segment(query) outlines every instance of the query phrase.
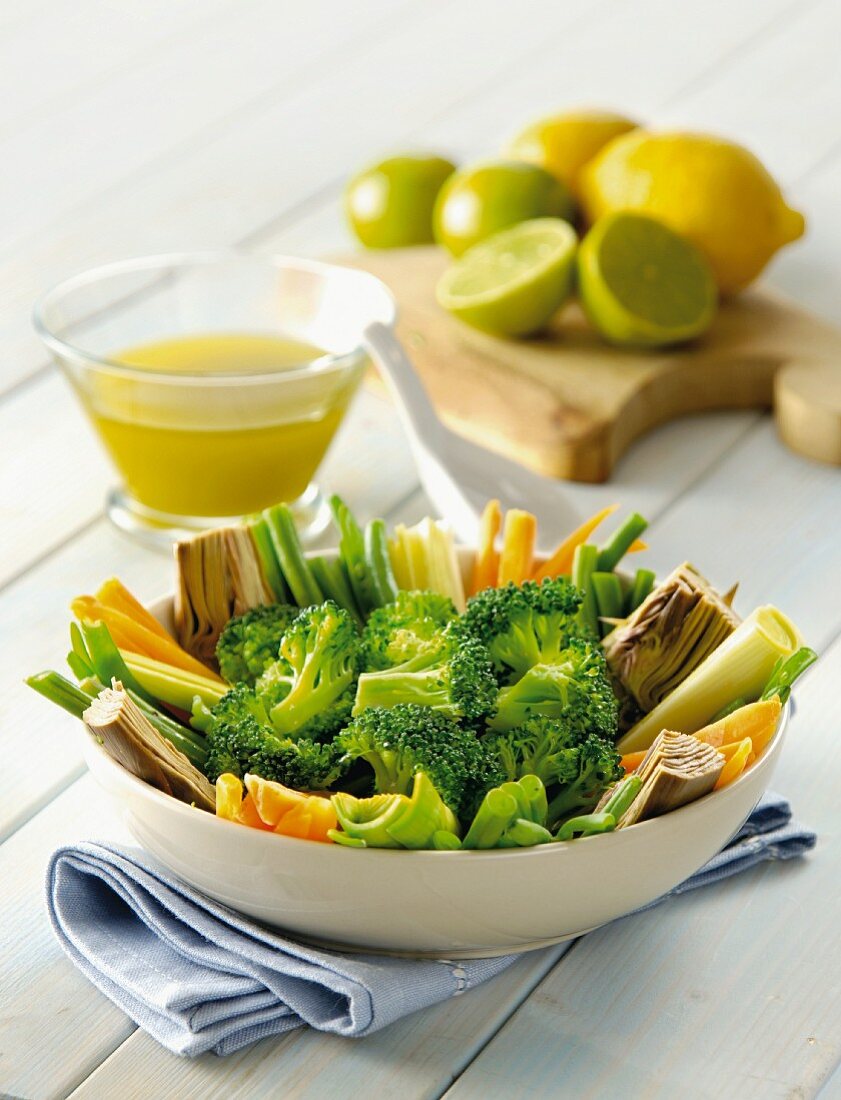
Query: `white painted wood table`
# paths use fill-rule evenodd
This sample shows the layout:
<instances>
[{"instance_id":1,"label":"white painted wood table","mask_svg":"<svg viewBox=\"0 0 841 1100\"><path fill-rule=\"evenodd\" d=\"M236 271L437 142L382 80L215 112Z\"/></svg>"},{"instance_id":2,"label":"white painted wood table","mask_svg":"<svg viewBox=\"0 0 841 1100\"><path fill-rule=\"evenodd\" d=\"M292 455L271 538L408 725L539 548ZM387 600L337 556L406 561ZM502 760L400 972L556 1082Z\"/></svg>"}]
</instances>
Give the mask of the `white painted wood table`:
<instances>
[{"instance_id":1,"label":"white painted wood table","mask_svg":"<svg viewBox=\"0 0 841 1100\"><path fill-rule=\"evenodd\" d=\"M658 123L723 130L753 146L809 216L810 236L775 262L769 281L841 325L841 4L836 0L637 0L460 0L307 0L79 0L0 4L0 497L0 624L3 787L0 810L0 1094L25 1097L460 1096L802 1097L841 1094L841 864L838 787L841 760L841 473L795 457L780 446L768 416L743 412L690 419L659 431L632 451L610 486L569 488L580 513L615 499L650 516L650 564L664 570L688 555L721 585L740 578L743 607L770 600L788 611L823 657L803 682L777 785L821 836L813 857L796 865L770 865L592 934L571 947L530 955L483 989L355 1043L301 1030L229 1057L180 1060L155 1045L74 970L51 937L42 902L43 870L51 849L68 839L113 835L117 826L83 767L75 724L21 686L24 674L63 660L69 598L116 572L144 598L167 588L169 563L112 532L102 517L109 471L68 390L34 340L28 314L36 292L65 274L99 261L152 251L233 245L312 254L348 247L336 202L346 173L381 152L411 146L439 148L464 157L492 150L521 123L550 108L583 102L612 105ZM388 405L363 392L329 458L323 477L365 516L405 517L426 511L411 460Z\"/></svg>"}]
</instances>

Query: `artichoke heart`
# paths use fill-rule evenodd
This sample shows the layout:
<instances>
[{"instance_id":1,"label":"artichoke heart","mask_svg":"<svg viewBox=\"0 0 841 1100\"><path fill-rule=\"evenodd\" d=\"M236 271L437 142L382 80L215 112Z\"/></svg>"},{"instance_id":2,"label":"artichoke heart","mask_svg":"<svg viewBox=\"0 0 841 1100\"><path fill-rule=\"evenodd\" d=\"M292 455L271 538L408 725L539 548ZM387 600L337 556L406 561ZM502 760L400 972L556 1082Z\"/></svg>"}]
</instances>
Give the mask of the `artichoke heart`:
<instances>
[{"instance_id":1,"label":"artichoke heart","mask_svg":"<svg viewBox=\"0 0 841 1100\"><path fill-rule=\"evenodd\" d=\"M643 782L638 793L616 825L621 828L674 810L707 794L712 791L725 765L725 756L718 750L690 735L663 730L655 740L635 774Z\"/></svg>"},{"instance_id":2,"label":"artichoke heart","mask_svg":"<svg viewBox=\"0 0 841 1100\"><path fill-rule=\"evenodd\" d=\"M605 654L613 675L645 714L649 712L670 693L736 629L740 620L729 604L689 563L684 563L654 589L638 608L604 639Z\"/></svg>"},{"instance_id":3,"label":"artichoke heart","mask_svg":"<svg viewBox=\"0 0 841 1100\"><path fill-rule=\"evenodd\" d=\"M215 811L216 791L203 774L154 727L126 692L120 682L115 680L112 688L104 688L82 715L88 731L104 746L109 755L134 775L167 794L211 813Z\"/></svg>"},{"instance_id":4,"label":"artichoke heart","mask_svg":"<svg viewBox=\"0 0 841 1100\"><path fill-rule=\"evenodd\" d=\"M177 576L174 613L177 636L184 649L208 665L214 665L216 643L220 634L230 620L257 606L274 603L276 598L266 579L257 547L249 530L240 526L214 529L188 540L178 542L175 549Z\"/></svg>"}]
</instances>

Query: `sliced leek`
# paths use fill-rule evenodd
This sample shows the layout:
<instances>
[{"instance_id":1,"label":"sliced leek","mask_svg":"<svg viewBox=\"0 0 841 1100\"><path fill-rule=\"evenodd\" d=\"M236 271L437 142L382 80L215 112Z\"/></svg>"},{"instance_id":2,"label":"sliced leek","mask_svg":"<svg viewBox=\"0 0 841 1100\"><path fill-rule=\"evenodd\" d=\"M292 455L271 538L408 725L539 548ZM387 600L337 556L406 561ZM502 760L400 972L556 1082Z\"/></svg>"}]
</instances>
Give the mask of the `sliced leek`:
<instances>
[{"instance_id":1,"label":"sliced leek","mask_svg":"<svg viewBox=\"0 0 841 1100\"><path fill-rule=\"evenodd\" d=\"M772 606L764 606L757 609L670 694L649 713L633 726L617 745L617 751L624 754L649 748L659 733L664 730L694 733L708 723L711 718L733 699L742 698L751 701L760 697L779 658L787 658L803 644L799 631L784 614Z\"/></svg>"}]
</instances>

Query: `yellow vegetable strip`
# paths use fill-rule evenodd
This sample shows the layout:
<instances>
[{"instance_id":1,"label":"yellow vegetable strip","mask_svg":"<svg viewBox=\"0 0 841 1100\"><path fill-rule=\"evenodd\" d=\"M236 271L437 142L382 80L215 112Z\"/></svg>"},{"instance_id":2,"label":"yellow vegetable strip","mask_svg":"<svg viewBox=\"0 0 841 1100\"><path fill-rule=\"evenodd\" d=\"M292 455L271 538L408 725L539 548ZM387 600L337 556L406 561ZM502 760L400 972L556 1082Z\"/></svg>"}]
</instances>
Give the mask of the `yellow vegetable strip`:
<instances>
[{"instance_id":1,"label":"yellow vegetable strip","mask_svg":"<svg viewBox=\"0 0 841 1100\"><path fill-rule=\"evenodd\" d=\"M739 741L745 738L750 738L757 753L765 747L775 731L781 710L781 705L778 695L768 700L761 700L744 706L702 729L693 735L716 748Z\"/></svg>"},{"instance_id":2,"label":"yellow vegetable strip","mask_svg":"<svg viewBox=\"0 0 841 1100\"><path fill-rule=\"evenodd\" d=\"M496 585L499 569L499 554L496 548L496 541L502 525L502 514L499 500L490 500L485 507L480 522L477 553L475 558L471 583L471 594Z\"/></svg>"},{"instance_id":3,"label":"yellow vegetable strip","mask_svg":"<svg viewBox=\"0 0 841 1100\"><path fill-rule=\"evenodd\" d=\"M744 771L752 751L752 743L750 738L746 738L738 744L735 751L727 761L713 789L719 789L734 781Z\"/></svg>"},{"instance_id":4,"label":"yellow vegetable strip","mask_svg":"<svg viewBox=\"0 0 841 1100\"><path fill-rule=\"evenodd\" d=\"M174 640L167 630L163 626L132 594L117 577L112 577L102 584L96 594L96 599L102 604L127 615L140 625L157 634L165 639Z\"/></svg>"},{"instance_id":5,"label":"yellow vegetable strip","mask_svg":"<svg viewBox=\"0 0 841 1100\"><path fill-rule=\"evenodd\" d=\"M107 625L115 643L121 649L126 649L218 683L224 682L216 674L181 648L173 638L161 635L141 624L122 611L108 606L89 596L79 596L71 602L71 610L81 620L103 622Z\"/></svg>"},{"instance_id":6,"label":"yellow vegetable strip","mask_svg":"<svg viewBox=\"0 0 841 1100\"><path fill-rule=\"evenodd\" d=\"M573 558L576 548L586 543L590 536L601 523L618 509L619 505L615 504L603 509L582 524L563 540L547 560L534 574L534 579L539 580L571 573Z\"/></svg>"},{"instance_id":7,"label":"yellow vegetable strip","mask_svg":"<svg viewBox=\"0 0 841 1100\"><path fill-rule=\"evenodd\" d=\"M629 547L627 553L634 553L643 551L649 548L648 544L641 539L637 538Z\"/></svg>"},{"instance_id":8,"label":"yellow vegetable strip","mask_svg":"<svg viewBox=\"0 0 841 1100\"><path fill-rule=\"evenodd\" d=\"M530 576L533 569L536 534L536 519L533 514L517 509L510 509L505 516L502 551L500 557L498 575L498 584L503 585L509 582L520 584Z\"/></svg>"}]
</instances>

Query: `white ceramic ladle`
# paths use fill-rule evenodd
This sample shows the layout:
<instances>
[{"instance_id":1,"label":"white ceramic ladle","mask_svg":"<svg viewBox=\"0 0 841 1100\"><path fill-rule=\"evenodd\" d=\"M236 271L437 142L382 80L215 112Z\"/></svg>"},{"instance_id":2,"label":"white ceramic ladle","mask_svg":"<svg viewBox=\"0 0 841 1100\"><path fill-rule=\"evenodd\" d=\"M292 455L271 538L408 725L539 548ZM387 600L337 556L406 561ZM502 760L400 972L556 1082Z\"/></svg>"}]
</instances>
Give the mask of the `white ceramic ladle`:
<instances>
[{"instance_id":1,"label":"white ceramic ladle","mask_svg":"<svg viewBox=\"0 0 841 1100\"><path fill-rule=\"evenodd\" d=\"M423 488L443 518L451 524L457 537L466 544L476 542L479 516L489 498L499 498L503 508L518 507L534 512L538 517L543 537L551 537L574 526L578 518L562 487L555 481L533 472L505 457L475 444L454 433L439 419L415 370L391 327L376 320L364 328L363 341L386 381L414 456Z\"/></svg>"}]
</instances>

